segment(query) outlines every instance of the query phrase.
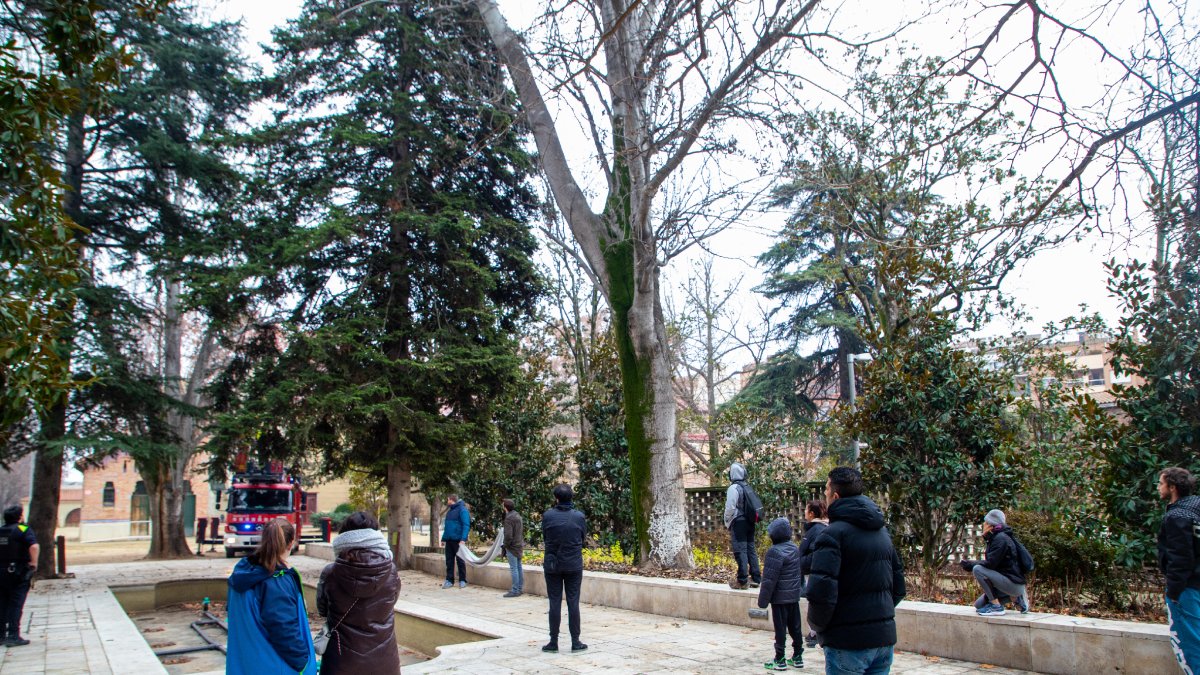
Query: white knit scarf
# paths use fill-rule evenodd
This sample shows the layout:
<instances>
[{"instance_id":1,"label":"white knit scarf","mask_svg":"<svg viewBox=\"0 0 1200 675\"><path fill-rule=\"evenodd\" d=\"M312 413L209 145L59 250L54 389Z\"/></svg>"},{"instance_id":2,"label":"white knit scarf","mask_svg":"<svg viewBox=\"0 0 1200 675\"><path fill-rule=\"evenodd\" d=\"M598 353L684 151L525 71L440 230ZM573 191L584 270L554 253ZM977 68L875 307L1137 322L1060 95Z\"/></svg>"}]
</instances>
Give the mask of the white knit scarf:
<instances>
[{"instance_id":1,"label":"white knit scarf","mask_svg":"<svg viewBox=\"0 0 1200 675\"><path fill-rule=\"evenodd\" d=\"M354 549L365 549L373 551L383 556L388 560L392 560L393 556L391 551L383 534L378 530L366 528L368 529L351 530L337 535L331 542L336 556L340 556L345 552Z\"/></svg>"}]
</instances>

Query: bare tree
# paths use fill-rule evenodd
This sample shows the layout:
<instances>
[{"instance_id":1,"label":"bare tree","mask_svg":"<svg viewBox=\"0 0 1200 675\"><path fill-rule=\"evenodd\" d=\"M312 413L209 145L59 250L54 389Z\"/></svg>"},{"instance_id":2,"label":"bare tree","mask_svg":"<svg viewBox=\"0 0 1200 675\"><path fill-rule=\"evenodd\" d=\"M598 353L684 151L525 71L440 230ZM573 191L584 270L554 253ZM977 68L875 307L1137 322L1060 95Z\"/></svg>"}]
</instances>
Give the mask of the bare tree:
<instances>
[{"instance_id":1,"label":"bare tree","mask_svg":"<svg viewBox=\"0 0 1200 675\"><path fill-rule=\"evenodd\" d=\"M755 320L746 322L738 305L741 277L726 285L720 284L713 271L714 258L709 254L695 263L681 289L680 307L667 303L668 322L674 329L672 344L672 362L675 370L674 387L678 402L683 411L677 439L680 448L700 471L712 478L716 477L710 463L721 455L721 437L717 418L719 406L738 385L735 381L744 371L729 359L736 357L750 360L754 370L763 361L771 333L771 315L765 311ZM684 430L693 423L707 434L707 448L703 452L684 437Z\"/></svg>"},{"instance_id":2,"label":"bare tree","mask_svg":"<svg viewBox=\"0 0 1200 675\"><path fill-rule=\"evenodd\" d=\"M643 563L686 568L692 564L684 510L680 456L675 437L676 415L659 273L662 263L721 224L699 227L672 216L679 209L664 209L660 195L692 157L709 160L737 145L727 133L732 120L760 121L773 97L793 86L776 87L791 48L813 36L802 31L802 23L813 14L817 1L766 3L612 0L550 3L544 50L531 56L492 0L473 0L511 74L535 139L552 194L610 308L621 364L634 499L634 516ZM607 186L602 208L594 211L578 175L572 167L534 66L553 77L552 91L572 100L594 150L594 161Z\"/></svg>"}]
</instances>

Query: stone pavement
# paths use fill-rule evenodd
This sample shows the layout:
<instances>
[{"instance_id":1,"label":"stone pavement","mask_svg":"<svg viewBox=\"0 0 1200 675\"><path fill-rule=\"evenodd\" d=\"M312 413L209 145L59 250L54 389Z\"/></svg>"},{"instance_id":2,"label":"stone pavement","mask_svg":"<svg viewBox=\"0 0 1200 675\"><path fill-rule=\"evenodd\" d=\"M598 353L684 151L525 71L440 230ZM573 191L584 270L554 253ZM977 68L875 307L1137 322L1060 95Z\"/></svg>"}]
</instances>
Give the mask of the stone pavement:
<instances>
[{"instance_id":1,"label":"stone pavement","mask_svg":"<svg viewBox=\"0 0 1200 675\"><path fill-rule=\"evenodd\" d=\"M772 632L701 621L690 621L617 609L583 605L583 640L591 646L585 653L542 654L540 647L546 640L546 600L534 595L505 600L496 589L476 587L441 589L441 580L420 572L403 572L399 609L421 608L422 613L461 622L465 627L505 636L499 639L444 647L437 659L405 668L404 673L572 673L581 672L642 673L763 673L762 663L772 655ZM0 675L164 673L150 649L107 588L111 585L144 584L189 578L216 578L228 575L233 561L222 559L188 560L101 564L74 567L75 579L40 582L29 597L23 621L24 634L34 642L30 646L0 649ZM896 673L1017 673L1026 672L899 652L892 671ZM298 555L291 560L307 582L314 582L325 561ZM807 650L805 672L820 673L825 668L819 650Z\"/></svg>"}]
</instances>

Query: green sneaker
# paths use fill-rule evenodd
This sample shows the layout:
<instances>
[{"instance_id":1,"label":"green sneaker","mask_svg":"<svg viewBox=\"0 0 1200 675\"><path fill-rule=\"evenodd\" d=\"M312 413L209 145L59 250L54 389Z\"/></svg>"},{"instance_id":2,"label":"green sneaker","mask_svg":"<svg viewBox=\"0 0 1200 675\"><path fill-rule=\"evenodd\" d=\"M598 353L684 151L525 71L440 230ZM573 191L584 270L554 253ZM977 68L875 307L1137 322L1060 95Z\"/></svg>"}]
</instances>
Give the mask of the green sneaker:
<instances>
[{"instance_id":1,"label":"green sneaker","mask_svg":"<svg viewBox=\"0 0 1200 675\"><path fill-rule=\"evenodd\" d=\"M765 662L764 666L767 670L780 671L787 671L788 663L785 659L781 659Z\"/></svg>"},{"instance_id":2,"label":"green sneaker","mask_svg":"<svg viewBox=\"0 0 1200 675\"><path fill-rule=\"evenodd\" d=\"M793 658L786 661L787 665L793 668L804 668L803 656L798 655Z\"/></svg>"}]
</instances>

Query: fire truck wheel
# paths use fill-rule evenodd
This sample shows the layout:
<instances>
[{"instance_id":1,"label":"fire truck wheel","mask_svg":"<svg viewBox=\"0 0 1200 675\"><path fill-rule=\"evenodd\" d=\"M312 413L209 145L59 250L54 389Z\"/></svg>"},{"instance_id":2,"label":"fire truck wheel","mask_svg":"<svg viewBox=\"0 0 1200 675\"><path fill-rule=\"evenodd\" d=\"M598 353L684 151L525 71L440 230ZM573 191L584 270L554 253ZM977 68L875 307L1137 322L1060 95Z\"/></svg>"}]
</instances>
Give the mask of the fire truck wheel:
<instances>
[{"instance_id":1,"label":"fire truck wheel","mask_svg":"<svg viewBox=\"0 0 1200 675\"><path fill-rule=\"evenodd\" d=\"M225 557L228 558L234 558L236 553L232 550L226 549L225 553Z\"/></svg>"}]
</instances>

